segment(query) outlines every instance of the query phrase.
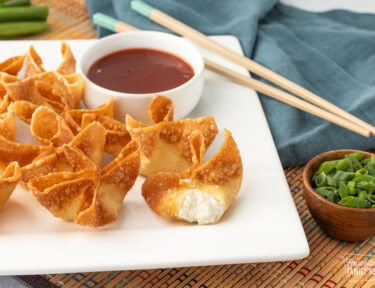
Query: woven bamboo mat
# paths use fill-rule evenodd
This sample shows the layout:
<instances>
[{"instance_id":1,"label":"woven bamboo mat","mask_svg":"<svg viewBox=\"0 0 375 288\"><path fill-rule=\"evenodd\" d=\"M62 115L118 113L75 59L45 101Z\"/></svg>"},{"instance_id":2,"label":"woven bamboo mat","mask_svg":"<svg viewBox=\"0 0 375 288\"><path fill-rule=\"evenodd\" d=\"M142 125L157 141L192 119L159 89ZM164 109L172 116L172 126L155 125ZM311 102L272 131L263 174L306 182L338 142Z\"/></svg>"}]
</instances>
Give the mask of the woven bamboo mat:
<instances>
[{"instance_id":1,"label":"woven bamboo mat","mask_svg":"<svg viewBox=\"0 0 375 288\"><path fill-rule=\"evenodd\" d=\"M128 271L118 271L87 273L42 275L38 276L18 276L17 279L30 287L61 287L68 288L85 287L89 288L112 287L126 288L167 287L199 287L204 288L213 287L217 288L228 287L273 287L277 288L286 287L330 288L337 287L361 287L366 288L375 287L375 238L355 243L342 242L335 240L324 234L311 216L306 206L302 191L302 175L303 167L285 168L285 173L297 208L309 242L311 253L309 257L298 261L251 264L164 269ZM49 22L51 26L50 31L40 35L23 39L70 39L95 38L95 31L91 25L85 8L83 0L33 0L34 4L49 6L50 10ZM355 270L350 268L360 268L358 263L354 266L347 265L349 259L355 261L369 264L368 269L364 275L354 275Z\"/></svg>"}]
</instances>

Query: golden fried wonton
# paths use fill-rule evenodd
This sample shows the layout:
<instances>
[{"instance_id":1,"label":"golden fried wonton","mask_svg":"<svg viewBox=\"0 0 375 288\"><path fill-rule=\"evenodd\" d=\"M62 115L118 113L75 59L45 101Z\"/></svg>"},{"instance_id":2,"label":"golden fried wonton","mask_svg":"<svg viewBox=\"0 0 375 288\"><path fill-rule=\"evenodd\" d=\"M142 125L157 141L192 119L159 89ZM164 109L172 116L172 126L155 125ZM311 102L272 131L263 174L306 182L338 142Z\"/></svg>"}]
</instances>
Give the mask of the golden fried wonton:
<instances>
[{"instance_id":1,"label":"golden fried wonton","mask_svg":"<svg viewBox=\"0 0 375 288\"><path fill-rule=\"evenodd\" d=\"M30 144L24 144L11 141L0 135L0 170L3 171L7 165L14 161L18 162L18 164L22 167L31 163L35 159L53 152L53 148L50 146L42 146Z\"/></svg>"},{"instance_id":2,"label":"golden fried wonton","mask_svg":"<svg viewBox=\"0 0 375 288\"><path fill-rule=\"evenodd\" d=\"M85 83L82 75L75 73L75 69L76 61L68 45L64 42L62 42L61 51L63 59L60 65L56 71L50 71L46 72L42 65L43 62L40 56L39 56L32 45L25 56L25 67L26 79L22 79L28 83L31 81L36 88L37 92L42 95L43 100L48 102L49 106L55 108L53 109L60 113L70 109L78 108L84 92L84 87ZM19 96L13 92L13 101L18 100L27 100L37 105L47 104L42 101L35 96L36 92L31 89L24 89L23 93ZM30 97L25 96L27 90L31 90L32 99L25 99ZM25 83L21 82L18 84L25 88ZM19 88L16 92L20 92Z\"/></svg>"},{"instance_id":3,"label":"golden fried wonton","mask_svg":"<svg viewBox=\"0 0 375 288\"><path fill-rule=\"evenodd\" d=\"M82 129L94 121L97 121L102 124L105 128L107 132L106 136L105 151L110 154L117 156L121 151L131 140L130 135L126 129L126 124L122 122L116 120L108 116L100 115L92 113L87 113L82 116L81 127Z\"/></svg>"},{"instance_id":4,"label":"golden fried wonton","mask_svg":"<svg viewBox=\"0 0 375 288\"><path fill-rule=\"evenodd\" d=\"M62 80L67 88L73 99L73 104L72 108L79 108L80 104L81 99L82 100L84 92L85 84L85 82L81 74L75 73L74 74L66 75L63 76Z\"/></svg>"},{"instance_id":5,"label":"golden fried wonton","mask_svg":"<svg viewBox=\"0 0 375 288\"><path fill-rule=\"evenodd\" d=\"M95 171L89 170L84 170L79 172L61 172L49 174L38 178L31 179L29 182L29 186L36 199L56 217L61 218L65 220L72 221L80 210L82 202L85 198L86 190L92 185L94 185L95 179Z\"/></svg>"},{"instance_id":6,"label":"golden fried wonton","mask_svg":"<svg viewBox=\"0 0 375 288\"><path fill-rule=\"evenodd\" d=\"M106 133L107 133L105 127L98 122L93 122L88 125L77 134L71 142L70 144L78 148L94 163L99 167L102 160L103 153L105 145Z\"/></svg>"},{"instance_id":7,"label":"golden fried wonton","mask_svg":"<svg viewBox=\"0 0 375 288\"><path fill-rule=\"evenodd\" d=\"M61 52L63 59L63 60L56 71L57 72L63 75L69 75L75 73L76 71L75 66L76 68L76 61L73 55L69 46L64 42L62 42L61 45Z\"/></svg>"},{"instance_id":8,"label":"golden fried wonton","mask_svg":"<svg viewBox=\"0 0 375 288\"><path fill-rule=\"evenodd\" d=\"M106 129L98 122L93 122L82 130L78 135L76 135L70 143L57 148L53 151L44 157L40 157L35 161L26 166L22 167L22 181L26 183L31 179L47 175L51 173L60 172L77 172L81 170L95 170L101 163L105 140Z\"/></svg>"},{"instance_id":9,"label":"golden fried wonton","mask_svg":"<svg viewBox=\"0 0 375 288\"><path fill-rule=\"evenodd\" d=\"M191 119L187 119L170 122L161 122L152 126L143 127L136 121L127 114L126 122L128 131L133 139L139 142L141 149L141 165L140 172L142 175L149 176L159 172L183 172L189 169L192 165L192 153L190 147L189 138L194 131L199 131L203 136L205 149L207 149L215 138L218 131L215 121L213 117L203 117Z\"/></svg>"},{"instance_id":10,"label":"golden fried wonton","mask_svg":"<svg viewBox=\"0 0 375 288\"><path fill-rule=\"evenodd\" d=\"M31 45L25 57L25 62L26 78L41 73L46 71L43 67L43 62L41 58L38 54L33 46ZM72 74L76 72L75 65L76 67L76 61L73 55L69 46L65 42L61 42L61 47L62 61L56 71L56 72L62 75L68 75Z\"/></svg>"},{"instance_id":11,"label":"golden fried wonton","mask_svg":"<svg viewBox=\"0 0 375 288\"><path fill-rule=\"evenodd\" d=\"M1 135L7 139L13 141L15 140L16 126L15 120L13 114L13 105L9 105L11 106L8 106L8 111L2 114L0 114L0 135Z\"/></svg>"},{"instance_id":12,"label":"golden fried wonton","mask_svg":"<svg viewBox=\"0 0 375 288\"><path fill-rule=\"evenodd\" d=\"M155 124L162 122L164 122L173 121L174 113L174 106L172 101L168 98L164 96L158 95L154 95L150 103L148 112L149 116L149 117L153 122Z\"/></svg>"},{"instance_id":13,"label":"golden fried wonton","mask_svg":"<svg viewBox=\"0 0 375 288\"><path fill-rule=\"evenodd\" d=\"M79 171L68 172L56 170L37 178L30 178L28 184L37 200L55 216L67 220L74 220L75 223L83 225L96 227L105 225L116 220L121 210L124 198L136 180L140 163L139 158L140 154L138 144L132 141L121 151L117 158L106 167L101 169L83 165ZM81 164L92 162L82 152L81 154ZM49 159L50 163L57 160ZM67 147L70 145L66 145L62 147Z\"/></svg>"},{"instance_id":14,"label":"golden fried wonton","mask_svg":"<svg viewBox=\"0 0 375 288\"><path fill-rule=\"evenodd\" d=\"M41 58L37 53L34 47L31 44L28 51L25 56L25 73L26 77L29 77L34 75L45 71L45 70L42 66L43 62Z\"/></svg>"},{"instance_id":15,"label":"golden fried wonton","mask_svg":"<svg viewBox=\"0 0 375 288\"><path fill-rule=\"evenodd\" d=\"M140 165L140 152L138 144L134 141L131 141L120 153L115 160L110 163L107 167L100 169L97 181L97 184L91 187L91 193L87 199L92 199L91 204L88 208L77 215L74 222L82 225L95 227L107 224L116 220L121 210L124 197L134 184L137 177Z\"/></svg>"},{"instance_id":16,"label":"golden fried wonton","mask_svg":"<svg viewBox=\"0 0 375 288\"><path fill-rule=\"evenodd\" d=\"M69 109L76 108L79 103L81 99L81 95L73 95L69 89L69 84L65 78L61 75L53 71L49 71L47 72L41 73L31 78L36 80L37 85L39 92L45 97L52 101L63 104L66 108L65 110Z\"/></svg>"},{"instance_id":17,"label":"golden fried wonton","mask_svg":"<svg viewBox=\"0 0 375 288\"><path fill-rule=\"evenodd\" d=\"M8 58L8 59L0 63L0 72L4 72L13 75L17 75L18 73L21 69L23 65L24 60L24 56L16 56L14 57Z\"/></svg>"},{"instance_id":18,"label":"golden fried wonton","mask_svg":"<svg viewBox=\"0 0 375 288\"><path fill-rule=\"evenodd\" d=\"M102 105L95 109L87 110L89 109L82 109L70 110L63 113L62 116L74 134L76 134L81 130L82 118L84 114L92 114L112 117L113 115L113 97L111 97L109 101L106 104Z\"/></svg>"},{"instance_id":19,"label":"golden fried wonton","mask_svg":"<svg viewBox=\"0 0 375 288\"><path fill-rule=\"evenodd\" d=\"M13 108L14 112L17 116L19 118L26 123L30 124L31 122L32 116L34 112L39 106L28 101L23 100L20 100L13 102Z\"/></svg>"},{"instance_id":20,"label":"golden fried wonton","mask_svg":"<svg viewBox=\"0 0 375 288\"><path fill-rule=\"evenodd\" d=\"M69 145L64 145L56 150L52 153L43 157L41 157L30 164L25 166L21 168L22 174L22 180L26 185L32 179L34 179L54 173L59 172L78 172L82 170L96 170L97 166L91 161L87 157L80 149L70 143Z\"/></svg>"},{"instance_id":21,"label":"golden fried wonton","mask_svg":"<svg viewBox=\"0 0 375 288\"><path fill-rule=\"evenodd\" d=\"M0 209L5 204L13 192L17 185L20 179L21 173L20 168L17 162L13 162L8 165L0 178Z\"/></svg>"},{"instance_id":22,"label":"golden fried wonton","mask_svg":"<svg viewBox=\"0 0 375 288\"><path fill-rule=\"evenodd\" d=\"M57 85L61 87L57 81L52 84L52 85L47 82L41 80L39 75L35 77L23 78L19 78L15 76L7 75L2 75L2 83L7 93L12 101L27 101L32 103L36 105L41 105L48 106L55 110L56 112L60 113L71 108L69 104L65 93L57 94L57 93L62 91L53 88ZM46 75L45 73L42 74Z\"/></svg>"},{"instance_id":23,"label":"golden fried wonton","mask_svg":"<svg viewBox=\"0 0 375 288\"><path fill-rule=\"evenodd\" d=\"M5 90L5 88L0 84L0 113L5 113L7 111L8 107L11 102L9 96ZM1 74L0 76L0 83L1 81Z\"/></svg>"},{"instance_id":24,"label":"golden fried wonton","mask_svg":"<svg viewBox=\"0 0 375 288\"><path fill-rule=\"evenodd\" d=\"M199 143L203 145L203 141L199 140L196 136L190 139L197 143L191 143L193 152L194 162L201 162L199 166L190 170L188 174L170 173L159 173L146 179L142 187L142 194L150 208L159 215L165 218L183 220L200 224L209 224L216 223L224 213L233 203L241 185L243 171L241 158L236 144L230 132L225 129L225 141L218 153L202 166L202 149L198 149Z\"/></svg>"},{"instance_id":25,"label":"golden fried wonton","mask_svg":"<svg viewBox=\"0 0 375 288\"><path fill-rule=\"evenodd\" d=\"M56 112L49 108L45 106L41 106L36 109L32 115L31 123L30 127L32 135L43 145L51 145L57 147L70 142L74 137L74 136L70 129L65 122Z\"/></svg>"}]
</instances>

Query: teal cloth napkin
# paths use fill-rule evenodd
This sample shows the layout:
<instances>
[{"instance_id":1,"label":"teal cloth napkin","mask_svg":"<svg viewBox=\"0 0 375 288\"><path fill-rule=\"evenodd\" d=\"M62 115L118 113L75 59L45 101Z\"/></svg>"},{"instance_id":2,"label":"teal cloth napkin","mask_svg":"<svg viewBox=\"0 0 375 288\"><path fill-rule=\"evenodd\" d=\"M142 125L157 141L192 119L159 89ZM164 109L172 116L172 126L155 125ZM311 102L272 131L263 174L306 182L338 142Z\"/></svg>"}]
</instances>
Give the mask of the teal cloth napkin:
<instances>
[{"instance_id":1,"label":"teal cloth napkin","mask_svg":"<svg viewBox=\"0 0 375 288\"><path fill-rule=\"evenodd\" d=\"M240 41L245 54L265 66L321 96L371 124L375 124L375 52L375 15L367 14L360 14L342 10L337 10L321 13L312 13L279 3L275 0L239 0L235 1L221 0L161 0L145 0L151 5L208 35L229 34L236 36ZM261 94L260 98L282 162L284 167L303 164L317 154L330 150L349 148L367 150L375 148L375 137L367 138L355 134L342 128L272 99ZM86 5L90 14L101 12L126 22L141 29L164 31L168 31L131 10L129 0L87 0ZM97 37L102 37L112 32L99 28ZM235 115L236 111L227 112ZM263 139L254 139L255 142Z\"/></svg>"}]
</instances>

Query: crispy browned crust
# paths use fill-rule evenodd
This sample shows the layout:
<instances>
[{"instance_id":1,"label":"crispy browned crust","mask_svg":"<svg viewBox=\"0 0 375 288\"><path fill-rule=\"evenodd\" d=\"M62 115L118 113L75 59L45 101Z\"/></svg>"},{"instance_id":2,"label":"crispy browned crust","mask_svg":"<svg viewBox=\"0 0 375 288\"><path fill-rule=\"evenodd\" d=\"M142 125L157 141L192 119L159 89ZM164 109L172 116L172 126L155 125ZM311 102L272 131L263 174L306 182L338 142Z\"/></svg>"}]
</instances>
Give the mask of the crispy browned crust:
<instances>
[{"instance_id":1,"label":"crispy browned crust","mask_svg":"<svg viewBox=\"0 0 375 288\"><path fill-rule=\"evenodd\" d=\"M105 116L112 117L113 115L113 97L111 97L109 101L105 104L102 105L95 109L87 110L89 109L80 109L70 110L63 113L62 116L74 134L76 134L81 130L82 118L84 114L92 114Z\"/></svg>"},{"instance_id":2,"label":"crispy browned crust","mask_svg":"<svg viewBox=\"0 0 375 288\"><path fill-rule=\"evenodd\" d=\"M97 167L96 163L91 160L85 153L85 152L78 147L77 147L73 144L67 144L69 145L64 145L61 149L57 150L58 154L61 150L64 154L64 155L72 170L72 171L77 172L83 170L93 170L97 169Z\"/></svg>"},{"instance_id":3,"label":"crispy browned crust","mask_svg":"<svg viewBox=\"0 0 375 288\"><path fill-rule=\"evenodd\" d=\"M0 209L5 204L13 192L20 180L21 174L20 168L17 162L13 162L8 165L0 178Z\"/></svg>"},{"instance_id":4,"label":"crispy browned crust","mask_svg":"<svg viewBox=\"0 0 375 288\"><path fill-rule=\"evenodd\" d=\"M173 121L174 113L174 106L172 101L168 98L164 96L158 95L154 95L150 103L148 112L149 116L149 117L153 122L155 124L162 122L164 122Z\"/></svg>"},{"instance_id":5,"label":"crispy browned crust","mask_svg":"<svg viewBox=\"0 0 375 288\"><path fill-rule=\"evenodd\" d=\"M79 172L60 172L51 174L30 180L29 183L31 190L36 199L56 217L65 219L66 220L73 220L75 216L79 211L81 201L86 190L92 185L94 185L95 171L89 170L84 170Z\"/></svg>"},{"instance_id":6,"label":"crispy browned crust","mask_svg":"<svg viewBox=\"0 0 375 288\"><path fill-rule=\"evenodd\" d=\"M16 57L11 57L0 63L0 72L4 72L7 73L11 75L17 75L23 66L24 60L24 56L14 56Z\"/></svg>"},{"instance_id":7,"label":"crispy browned crust","mask_svg":"<svg viewBox=\"0 0 375 288\"><path fill-rule=\"evenodd\" d=\"M11 75L3 74L1 78L2 83L8 95L11 99L13 101L23 100L31 102L37 105L47 104L47 101L38 93L35 82L33 78L20 78Z\"/></svg>"},{"instance_id":8,"label":"crispy browned crust","mask_svg":"<svg viewBox=\"0 0 375 288\"><path fill-rule=\"evenodd\" d=\"M78 148L71 144L65 145L58 149L56 149L54 153L45 156L32 162L32 163L21 168L22 174L22 181L26 184L32 179L41 177L52 173L61 172L78 172L82 170L96 170L97 166Z\"/></svg>"},{"instance_id":9,"label":"crispy browned crust","mask_svg":"<svg viewBox=\"0 0 375 288\"><path fill-rule=\"evenodd\" d=\"M0 100L0 113L5 113L7 111L9 104L10 106L11 101L8 94L5 91L6 94L3 95ZM1 84L1 80L0 81L0 94L2 93L1 89L4 89L5 90L2 85ZM1 76L0 74L0 80L1 78Z\"/></svg>"},{"instance_id":10,"label":"crispy browned crust","mask_svg":"<svg viewBox=\"0 0 375 288\"><path fill-rule=\"evenodd\" d=\"M159 173L147 178L143 184L142 189L142 194L149 207L156 213L164 218L184 220L179 217L180 208L185 198L185 194L191 189L196 189L210 195L219 202L225 212L231 206L240 189L242 178L242 164L240 155L236 144L230 132L225 129L225 140L219 152L215 155L206 163L201 165L203 156L202 149L199 145L204 146L198 134L190 139L194 157L198 158L192 162L199 163L196 167L190 170L189 173Z\"/></svg>"},{"instance_id":11,"label":"crispy browned crust","mask_svg":"<svg viewBox=\"0 0 375 288\"><path fill-rule=\"evenodd\" d=\"M53 108L56 102L63 107L62 112L76 107L76 100L69 90L68 84L64 76L61 75L56 72L52 71L48 71L46 72L40 73L30 78L30 79L34 79L37 88L39 93L47 100Z\"/></svg>"},{"instance_id":12,"label":"crispy browned crust","mask_svg":"<svg viewBox=\"0 0 375 288\"><path fill-rule=\"evenodd\" d=\"M191 135L197 131L202 134L204 141L204 149L207 149L213 141L218 131L215 121L213 117L204 117L192 119L187 119L170 122L162 122L152 126L142 127L133 119L128 115L126 121L128 130L132 138L140 143L142 159L141 168L141 174L148 176L155 174L153 171L160 172L183 172L190 168L192 164L192 154L189 140ZM158 158L165 158L176 159L169 166L166 162Z\"/></svg>"},{"instance_id":13,"label":"crispy browned crust","mask_svg":"<svg viewBox=\"0 0 375 288\"><path fill-rule=\"evenodd\" d=\"M31 45L28 51L25 56L25 73L26 77L29 77L34 75L45 71L42 65L43 63L42 59L41 58L38 54L33 46Z\"/></svg>"},{"instance_id":14,"label":"crispy browned crust","mask_svg":"<svg viewBox=\"0 0 375 288\"><path fill-rule=\"evenodd\" d=\"M75 74L63 75L63 80L64 84L67 88L73 99L72 108L76 109L80 107L80 103L83 97L85 85L85 82L82 75L77 73L73 73Z\"/></svg>"},{"instance_id":15,"label":"crispy browned crust","mask_svg":"<svg viewBox=\"0 0 375 288\"><path fill-rule=\"evenodd\" d=\"M22 100L17 101L13 102L13 110L16 115L23 121L29 124L31 124L32 115L34 112L39 106L28 101Z\"/></svg>"},{"instance_id":16,"label":"crispy browned crust","mask_svg":"<svg viewBox=\"0 0 375 288\"><path fill-rule=\"evenodd\" d=\"M137 177L140 163L139 157L140 153L138 144L132 141L121 151L117 158L106 167L101 170L94 165L87 165L90 160L78 149L73 146L65 145L61 148L59 153L45 157L32 165L25 169L25 178L29 179L28 184L37 200L55 216L67 220L74 220L76 224L95 227L107 224L116 220L121 210L124 197L134 184ZM59 161L65 162L63 168L67 163L71 166L64 171L55 168ZM33 171L38 171L37 175L29 175ZM60 159L65 156L64 160Z\"/></svg>"},{"instance_id":17,"label":"crispy browned crust","mask_svg":"<svg viewBox=\"0 0 375 288\"><path fill-rule=\"evenodd\" d=\"M107 132L106 136L105 151L113 155L117 156L126 145L131 141L131 137L126 128L126 124L122 122L116 120L108 116L86 113L88 114L83 114L81 126L82 129L94 121L97 121L103 125Z\"/></svg>"},{"instance_id":18,"label":"crispy browned crust","mask_svg":"<svg viewBox=\"0 0 375 288\"><path fill-rule=\"evenodd\" d=\"M190 145L190 149L192 156L192 165L188 172L187 172L186 176L190 176L191 173L198 167L203 163L203 159L206 148L205 149L204 139L202 133L198 131L194 131L190 136L189 141Z\"/></svg>"},{"instance_id":19,"label":"crispy browned crust","mask_svg":"<svg viewBox=\"0 0 375 288\"><path fill-rule=\"evenodd\" d=\"M104 150L106 135L106 129L100 123L95 121L91 123L78 133L71 142L71 145L77 147L93 162L99 167L102 159L102 155Z\"/></svg>"},{"instance_id":20,"label":"crispy browned crust","mask_svg":"<svg viewBox=\"0 0 375 288\"><path fill-rule=\"evenodd\" d=\"M57 71L45 71L42 65L42 60L33 47L34 46L30 46L29 50L25 56L25 62L26 78L10 77L13 75L3 73L2 80L8 94L12 101L25 100L33 103L37 105L46 105L52 108L58 113L79 107L80 102L83 96L84 88L84 81L82 75L75 73L75 59L69 47L66 43L62 43L62 53L63 59Z\"/></svg>"},{"instance_id":21,"label":"crispy browned crust","mask_svg":"<svg viewBox=\"0 0 375 288\"><path fill-rule=\"evenodd\" d=\"M160 209L160 203L163 203L163 199L166 195L170 193L179 186L179 183L182 176L178 173L165 173L162 172L149 177L146 179L142 186L142 195L150 208L159 215L163 213Z\"/></svg>"},{"instance_id":22,"label":"crispy browned crust","mask_svg":"<svg viewBox=\"0 0 375 288\"><path fill-rule=\"evenodd\" d=\"M50 72L45 72L34 77L24 78L19 78L15 76L7 75L2 75L1 80L4 87L11 101L20 101L18 100L28 101L36 105L40 105L47 106L53 109L58 113L60 113L71 108L68 102L70 97L66 87L64 88L63 84L58 81L54 82L49 78L54 78Z\"/></svg>"},{"instance_id":23,"label":"crispy browned crust","mask_svg":"<svg viewBox=\"0 0 375 288\"><path fill-rule=\"evenodd\" d=\"M76 62L75 58L72 53L70 47L63 41L61 44L61 52L63 60L59 66L56 71L57 72L63 75L69 75L75 73L76 71L75 66L76 68Z\"/></svg>"},{"instance_id":24,"label":"crispy browned crust","mask_svg":"<svg viewBox=\"0 0 375 288\"><path fill-rule=\"evenodd\" d=\"M15 120L13 114L13 106L11 105L12 106L8 106L8 111L2 114L0 114L0 135L1 135L7 139L13 141L15 140L16 126Z\"/></svg>"},{"instance_id":25,"label":"crispy browned crust","mask_svg":"<svg viewBox=\"0 0 375 288\"><path fill-rule=\"evenodd\" d=\"M223 185L232 179L242 175L243 170L242 165L241 157L239 151L230 131L225 130L225 141L221 148L219 152L203 165L193 171L191 179L200 181L203 183L218 185Z\"/></svg>"},{"instance_id":26,"label":"crispy browned crust","mask_svg":"<svg viewBox=\"0 0 375 288\"><path fill-rule=\"evenodd\" d=\"M75 223L93 227L102 226L117 220L119 214L121 210L124 197L134 184L137 177L140 164L140 152L138 144L134 141L132 141L123 149L115 160L106 167L99 171L99 183L92 188L93 199L90 207L78 214L75 219Z\"/></svg>"},{"instance_id":27,"label":"crispy browned crust","mask_svg":"<svg viewBox=\"0 0 375 288\"><path fill-rule=\"evenodd\" d=\"M94 121L86 126L70 143L55 149L54 153L38 159L22 168L22 180L32 191L37 200L56 217L68 220L73 220L78 224L95 227L107 224L116 220L121 210L124 197L133 185L137 177L140 163L140 150L137 142L132 141L126 145L115 159L107 166L101 169L98 167L101 160L105 142L106 129L98 122Z\"/></svg>"},{"instance_id":28,"label":"crispy browned crust","mask_svg":"<svg viewBox=\"0 0 375 288\"><path fill-rule=\"evenodd\" d=\"M29 164L35 159L40 156L47 155L45 154L50 154L54 149L50 146L42 146L30 144L23 144L11 141L0 135L0 170L3 170L9 164L14 161L18 162L21 167Z\"/></svg>"},{"instance_id":29,"label":"crispy browned crust","mask_svg":"<svg viewBox=\"0 0 375 288\"><path fill-rule=\"evenodd\" d=\"M30 129L34 137L43 145L51 145L57 147L68 143L72 140L74 136L70 129L62 118L55 112L51 109L45 106L41 106L35 110L32 116Z\"/></svg>"}]
</instances>

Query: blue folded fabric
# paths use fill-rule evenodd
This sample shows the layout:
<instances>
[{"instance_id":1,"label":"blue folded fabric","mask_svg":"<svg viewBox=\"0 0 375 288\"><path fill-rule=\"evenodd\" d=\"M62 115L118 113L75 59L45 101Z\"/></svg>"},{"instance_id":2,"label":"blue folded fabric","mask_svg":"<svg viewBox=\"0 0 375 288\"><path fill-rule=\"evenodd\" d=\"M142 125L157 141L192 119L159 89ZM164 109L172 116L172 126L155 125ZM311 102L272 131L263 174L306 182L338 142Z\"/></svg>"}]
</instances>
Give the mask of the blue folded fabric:
<instances>
[{"instance_id":1,"label":"blue folded fabric","mask_svg":"<svg viewBox=\"0 0 375 288\"><path fill-rule=\"evenodd\" d=\"M375 52L375 15L357 13L341 10L337 10L321 13L312 13L279 3L275 0L239 0L235 1L221 0L178 0L145 0L151 5L208 35L229 34L236 36L240 41L245 54L270 69L299 84L371 124L375 124ZM260 98L282 162L284 167L303 164L317 154L330 150L347 148L369 150L375 148L375 137L366 138L262 95ZM87 0L86 5L90 14L101 12L126 22L141 29L163 31L167 30L130 10L130 0ZM97 37L102 37L112 32L99 28Z\"/></svg>"}]
</instances>

